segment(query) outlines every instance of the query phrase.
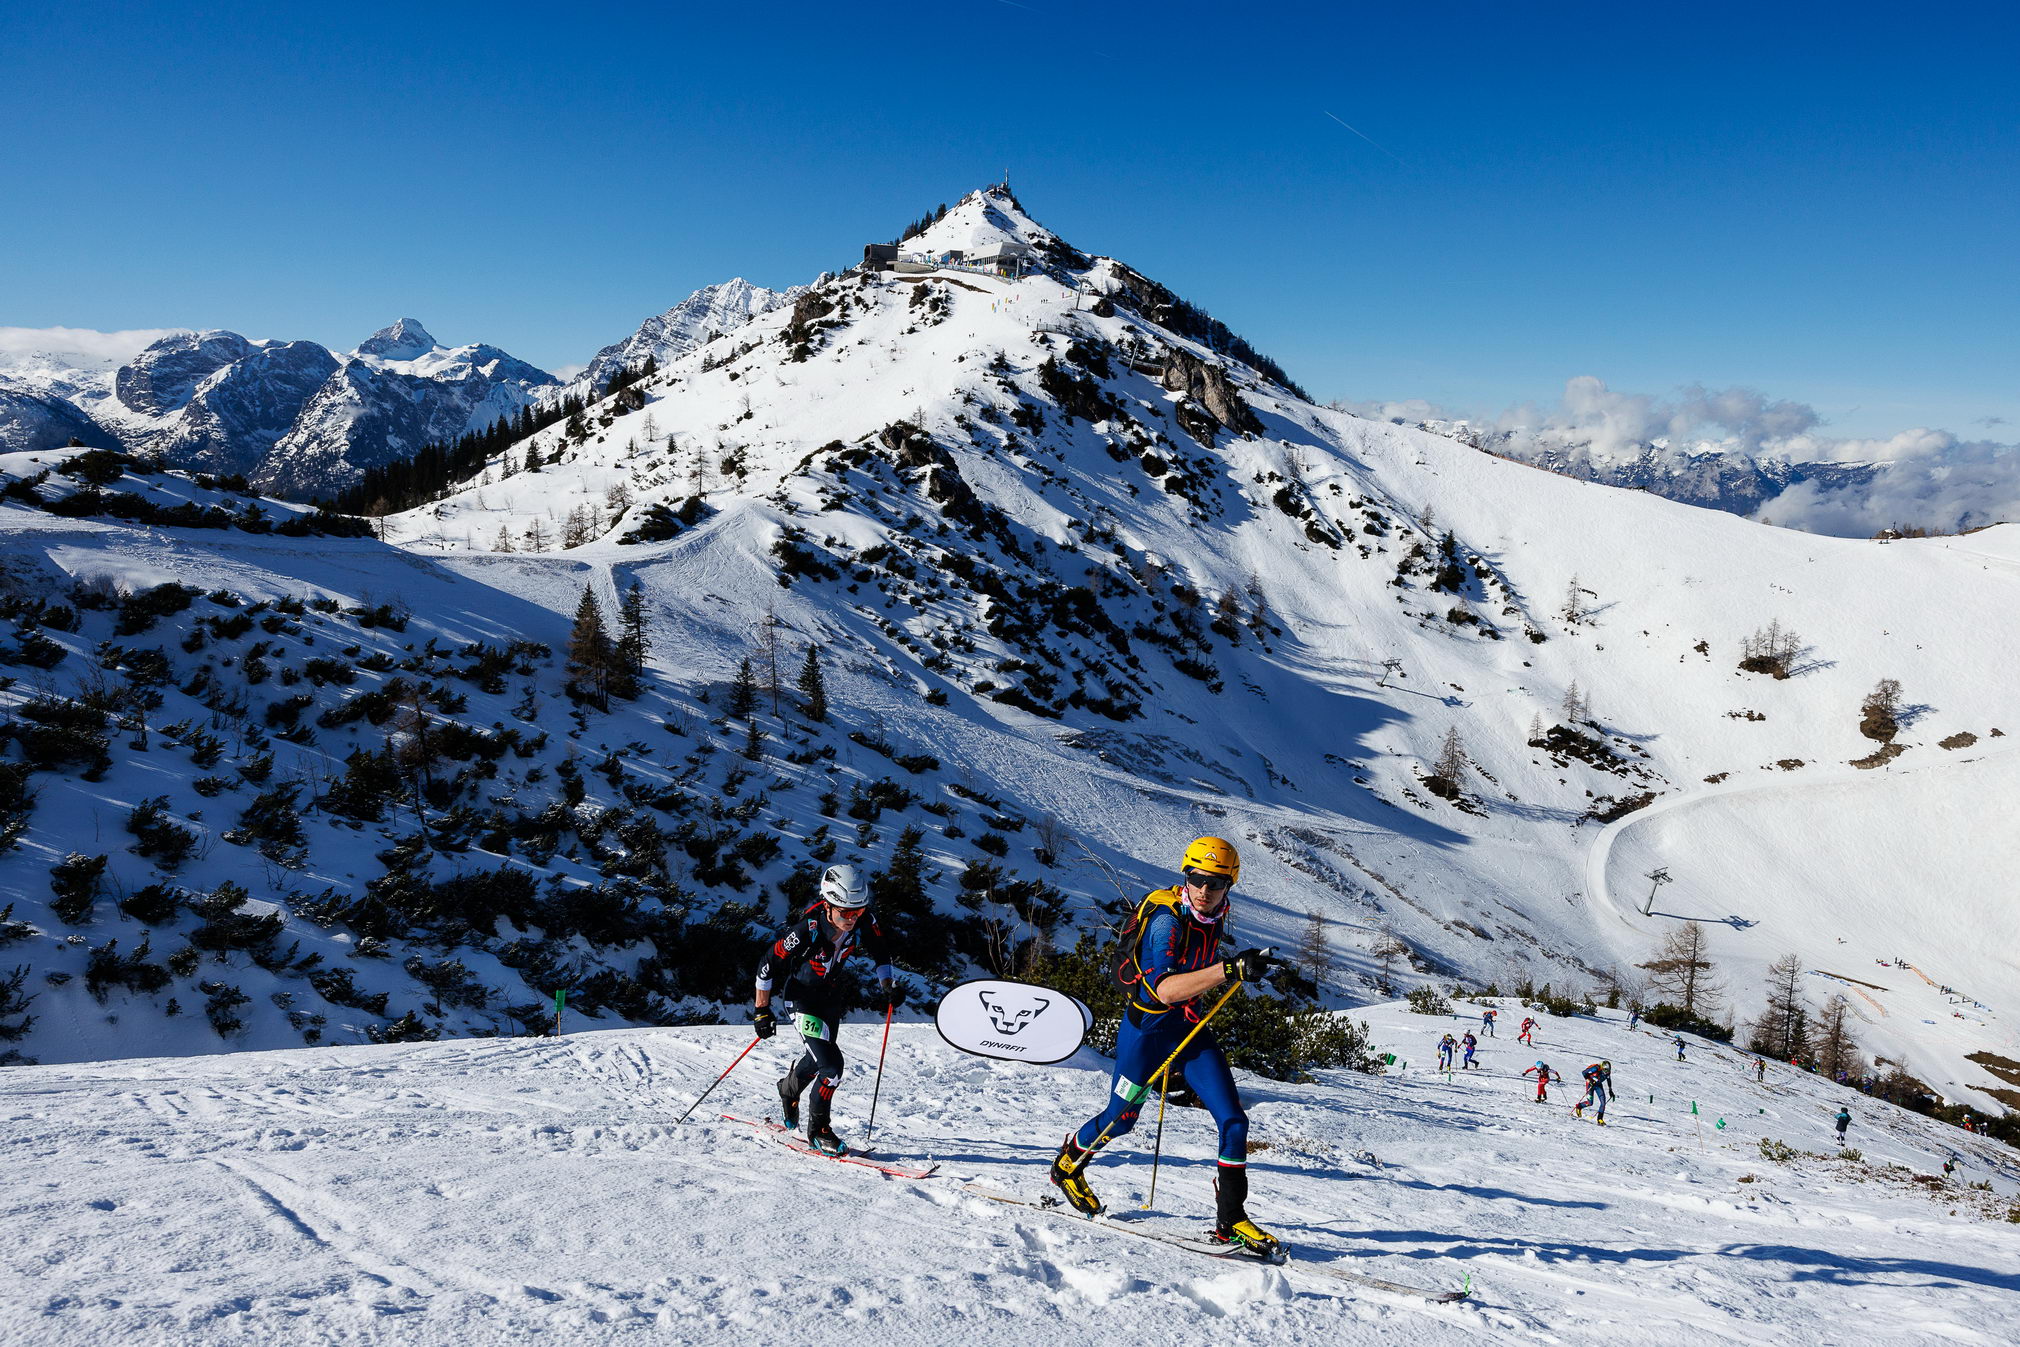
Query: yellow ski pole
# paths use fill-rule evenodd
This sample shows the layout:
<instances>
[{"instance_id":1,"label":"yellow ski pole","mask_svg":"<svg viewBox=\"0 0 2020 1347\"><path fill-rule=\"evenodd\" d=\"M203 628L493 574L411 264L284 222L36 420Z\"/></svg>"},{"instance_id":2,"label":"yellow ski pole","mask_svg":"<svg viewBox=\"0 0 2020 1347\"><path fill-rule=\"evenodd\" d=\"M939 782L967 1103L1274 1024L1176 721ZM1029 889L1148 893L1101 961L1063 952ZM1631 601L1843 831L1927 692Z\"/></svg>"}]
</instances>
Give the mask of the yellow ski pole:
<instances>
[{"instance_id":1,"label":"yellow ski pole","mask_svg":"<svg viewBox=\"0 0 2020 1347\"><path fill-rule=\"evenodd\" d=\"M1161 1143L1166 1103L1168 1096L1169 1078L1167 1074L1160 1088L1160 1103L1156 1136L1153 1152L1153 1168L1148 1195L1139 1210L1147 1211L1153 1209L1159 1168L1158 1159L1161 1155Z\"/></svg>"},{"instance_id":2,"label":"yellow ski pole","mask_svg":"<svg viewBox=\"0 0 2020 1347\"><path fill-rule=\"evenodd\" d=\"M1146 1088L1167 1079L1170 1066L1214 1016L1241 987L1242 983L1237 979L1144 1083ZM1079 1164L1072 1166L1072 1172L1076 1172L1088 1163L1108 1138L1112 1121L1082 1153ZM1160 1155L1153 1153L1153 1189ZM1163 1107L1161 1100L1159 1141L1160 1145Z\"/></svg>"}]
</instances>

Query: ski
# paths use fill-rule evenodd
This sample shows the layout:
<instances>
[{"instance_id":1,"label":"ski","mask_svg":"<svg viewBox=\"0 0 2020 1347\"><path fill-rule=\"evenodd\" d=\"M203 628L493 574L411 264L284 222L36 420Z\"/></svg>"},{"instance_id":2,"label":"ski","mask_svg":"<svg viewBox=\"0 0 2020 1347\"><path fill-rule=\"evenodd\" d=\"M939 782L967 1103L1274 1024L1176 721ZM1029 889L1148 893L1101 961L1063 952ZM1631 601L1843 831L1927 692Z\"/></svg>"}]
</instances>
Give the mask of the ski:
<instances>
[{"instance_id":1,"label":"ski","mask_svg":"<svg viewBox=\"0 0 2020 1347\"><path fill-rule=\"evenodd\" d=\"M1467 1289L1437 1291L1293 1259L1286 1250L1274 1259L1234 1246L1142 1228L1104 1215L1085 1216L1053 1198L1034 1201L975 1184L965 1184L964 1191L987 1200L1073 1218L1087 1224L1170 1245L1226 1261L1247 1262L1280 1266L1292 1274L1309 1274L1391 1295L1436 1303L1456 1303L1470 1298L1470 1277Z\"/></svg>"},{"instance_id":2,"label":"ski","mask_svg":"<svg viewBox=\"0 0 2020 1347\"><path fill-rule=\"evenodd\" d=\"M928 1178L938 1170L937 1162L922 1168L910 1167L878 1161L863 1155L846 1153L835 1155L818 1149L774 1121L753 1119L724 1113L720 1119L754 1127L769 1135L771 1139L788 1148L803 1154L868 1168L893 1177L918 1180Z\"/></svg>"}]
</instances>

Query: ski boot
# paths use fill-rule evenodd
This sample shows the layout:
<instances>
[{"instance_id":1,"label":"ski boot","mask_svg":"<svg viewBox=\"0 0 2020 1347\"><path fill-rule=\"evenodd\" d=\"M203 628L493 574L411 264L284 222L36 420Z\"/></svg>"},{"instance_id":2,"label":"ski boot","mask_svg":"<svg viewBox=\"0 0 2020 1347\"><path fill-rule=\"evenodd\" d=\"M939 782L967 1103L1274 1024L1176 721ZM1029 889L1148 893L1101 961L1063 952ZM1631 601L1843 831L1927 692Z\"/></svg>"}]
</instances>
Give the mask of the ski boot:
<instances>
[{"instance_id":1,"label":"ski boot","mask_svg":"<svg viewBox=\"0 0 2020 1347\"><path fill-rule=\"evenodd\" d=\"M1245 1206L1248 1185L1245 1167L1222 1165L1215 1181L1217 1221L1211 1237L1214 1242L1238 1247L1251 1256L1270 1262L1281 1262L1286 1259L1280 1241L1255 1225L1247 1216Z\"/></svg>"},{"instance_id":2,"label":"ski boot","mask_svg":"<svg viewBox=\"0 0 2020 1347\"><path fill-rule=\"evenodd\" d=\"M1075 1210L1090 1217L1101 1214L1105 1209L1084 1177L1085 1167L1092 1157L1092 1153L1079 1148L1070 1135L1051 1165L1048 1178L1060 1190L1068 1204Z\"/></svg>"},{"instance_id":3,"label":"ski boot","mask_svg":"<svg viewBox=\"0 0 2020 1347\"><path fill-rule=\"evenodd\" d=\"M778 1079L776 1087L780 1100L782 1123L788 1131L797 1131L800 1124L800 1093L794 1086L793 1077L789 1074Z\"/></svg>"},{"instance_id":4,"label":"ski boot","mask_svg":"<svg viewBox=\"0 0 2020 1347\"><path fill-rule=\"evenodd\" d=\"M830 1123L830 1098L821 1085L815 1084L816 1093L809 1112L806 1136L809 1143L824 1154L834 1156L845 1154L849 1150L832 1129Z\"/></svg>"},{"instance_id":5,"label":"ski boot","mask_svg":"<svg viewBox=\"0 0 2020 1347\"><path fill-rule=\"evenodd\" d=\"M1237 1246L1258 1259L1274 1263L1284 1262L1286 1257L1279 1241L1245 1218L1228 1225L1217 1226L1212 1237L1215 1243Z\"/></svg>"}]
</instances>

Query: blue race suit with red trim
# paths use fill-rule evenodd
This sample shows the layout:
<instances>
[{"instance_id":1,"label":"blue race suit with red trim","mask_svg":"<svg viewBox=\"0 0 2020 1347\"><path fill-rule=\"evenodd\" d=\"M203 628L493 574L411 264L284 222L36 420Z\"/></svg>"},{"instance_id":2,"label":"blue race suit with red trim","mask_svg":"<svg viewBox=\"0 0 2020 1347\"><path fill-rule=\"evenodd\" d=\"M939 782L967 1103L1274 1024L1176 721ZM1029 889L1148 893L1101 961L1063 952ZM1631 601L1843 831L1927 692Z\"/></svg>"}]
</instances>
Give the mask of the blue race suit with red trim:
<instances>
[{"instance_id":1,"label":"blue race suit with red trim","mask_svg":"<svg viewBox=\"0 0 2020 1347\"><path fill-rule=\"evenodd\" d=\"M1150 899L1171 904L1155 908L1144 925L1135 959L1142 972L1129 987L1129 1002L1118 1030L1115 1063L1107 1107L1080 1127L1072 1138L1073 1148L1081 1152L1129 1133L1149 1092L1148 1078L1185 1038L1208 1010L1204 995L1176 1005L1165 1005L1152 990L1167 976L1206 969L1219 963L1223 928L1231 903L1223 905L1213 921L1202 920L1180 896L1165 889ZM1238 1211L1247 1191L1246 1164L1248 1122L1228 1062L1210 1026L1195 1035L1173 1067L1219 1126L1218 1185L1222 1205Z\"/></svg>"}]
</instances>

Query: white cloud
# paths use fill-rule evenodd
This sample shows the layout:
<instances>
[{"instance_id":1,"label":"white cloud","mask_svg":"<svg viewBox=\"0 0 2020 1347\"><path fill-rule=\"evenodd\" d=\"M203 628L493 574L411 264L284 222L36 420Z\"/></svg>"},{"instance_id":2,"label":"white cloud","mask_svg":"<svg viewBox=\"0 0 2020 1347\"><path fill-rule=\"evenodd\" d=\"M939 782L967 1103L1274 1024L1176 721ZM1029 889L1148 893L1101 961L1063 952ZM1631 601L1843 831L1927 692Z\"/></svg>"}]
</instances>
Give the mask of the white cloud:
<instances>
[{"instance_id":1,"label":"white cloud","mask_svg":"<svg viewBox=\"0 0 2020 1347\"><path fill-rule=\"evenodd\" d=\"M1866 452L1847 454L1846 459L1881 463L1869 482L1832 489L1810 482L1796 484L1763 504L1756 516L1780 525L1845 536L1868 536L1887 527L1918 527L1947 532L2020 519L2020 446L1984 441L1961 441L1944 431L1914 430L1884 441L1844 441L1840 447L1861 446Z\"/></svg>"},{"instance_id":2,"label":"white cloud","mask_svg":"<svg viewBox=\"0 0 2020 1347\"><path fill-rule=\"evenodd\" d=\"M1601 462L1639 456L1651 441L1667 440L1673 448L1707 444L1757 455L1781 456L1774 446L1799 438L1822 421L1815 409L1799 402L1771 400L1757 390L1737 386L1714 390L1697 384L1683 389L1674 401L1647 394L1616 392L1595 376L1583 375L1568 379L1561 401L1552 409L1526 404L1507 410L1495 424L1519 446L1578 451Z\"/></svg>"},{"instance_id":3,"label":"white cloud","mask_svg":"<svg viewBox=\"0 0 2020 1347\"><path fill-rule=\"evenodd\" d=\"M1949 531L2020 518L2020 446L1982 439L1966 440L1942 429L1916 427L1882 438L1845 438L1824 434L1822 417L1813 407L1739 386L1715 389L1693 384L1670 397L1613 390L1599 377L1584 375L1569 379L1556 405L1521 404L1471 428L1495 432L1498 450L1520 457L1553 457L1605 468L1651 454L1675 456L1712 452L1740 455L1756 461L1874 465L1866 479L1830 487L1808 481L1784 490L1761 507L1756 516L1782 525L1831 534L1865 536L1894 525ZM1415 422L1460 419L1423 400L1334 403L1336 407L1373 419ZM1980 425L2004 425L2003 418L1985 417Z\"/></svg>"},{"instance_id":4,"label":"white cloud","mask_svg":"<svg viewBox=\"0 0 2020 1347\"><path fill-rule=\"evenodd\" d=\"M15 364L36 356L48 356L70 363L124 363L156 340L182 329L134 329L111 332L65 327L33 328L0 326L0 364Z\"/></svg>"},{"instance_id":5,"label":"white cloud","mask_svg":"<svg viewBox=\"0 0 2020 1347\"><path fill-rule=\"evenodd\" d=\"M565 383L582 373L589 367L584 363L571 363L554 368L548 371L561 381Z\"/></svg>"}]
</instances>

